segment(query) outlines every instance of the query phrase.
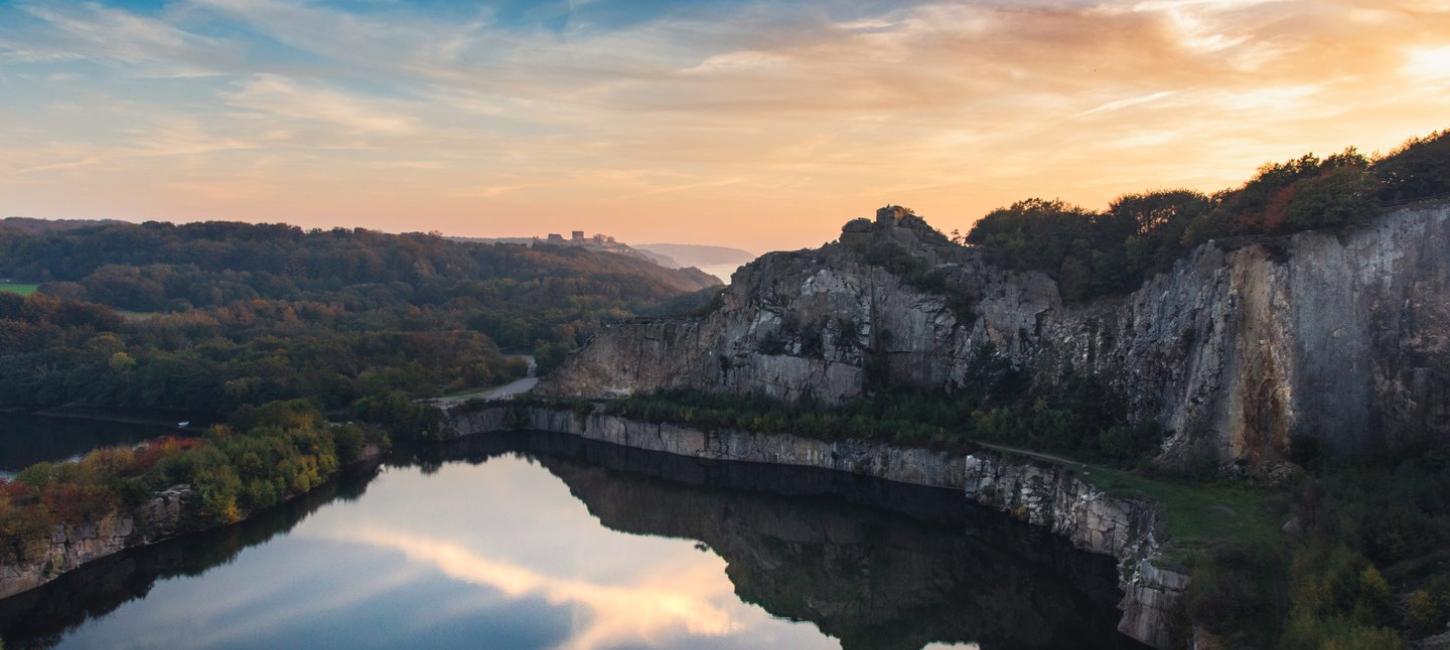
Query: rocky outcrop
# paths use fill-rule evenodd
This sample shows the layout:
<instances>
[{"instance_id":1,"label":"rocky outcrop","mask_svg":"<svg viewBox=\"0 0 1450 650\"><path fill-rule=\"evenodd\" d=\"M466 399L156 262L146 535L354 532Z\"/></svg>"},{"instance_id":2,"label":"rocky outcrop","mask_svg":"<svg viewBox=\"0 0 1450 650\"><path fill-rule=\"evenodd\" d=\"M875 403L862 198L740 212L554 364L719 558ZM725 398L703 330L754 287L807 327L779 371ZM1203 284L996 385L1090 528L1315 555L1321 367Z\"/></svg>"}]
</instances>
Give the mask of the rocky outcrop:
<instances>
[{"instance_id":1,"label":"rocky outcrop","mask_svg":"<svg viewBox=\"0 0 1450 650\"><path fill-rule=\"evenodd\" d=\"M1295 436L1313 437L1344 453L1398 447L1423 439L1450 439L1450 248L1450 204L1404 207L1348 234L1311 232L1276 238L1212 242L1200 247L1129 295L1065 305L1054 281L1042 274L1009 272L986 262L976 250L952 244L918 218L897 208L882 209L875 220L847 223L839 240L820 249L767 255L736 272L719 308L704 317L631 321L607 327L537 389L544 395L595 398L681 389L839 402L861 395L872 377L933 389L979 390L982 350L991 350L1041 382L1055 382L1070 370L1091 372L1123 398L1132 417L1157 422L1174 433L1162 448L1161 463L1191 465L1204 459L1253 464L1280 460Z\"/></svg>"},{"instance_id":2,"label":"rocky outcrop","mask_svg":"<svg viewBox=\"0 0 1450 650\"><path fill-rule=\"evenodd\" d=\"M185 522L195 520L194 511L197 501L194 490L188 486L176 486L159 493L131 513L113 513L95 522L56 525L43 553L32 561L0 565L0 599L37 587L88 562L117 553L128 548L145 545L184 532Z\"/></svg>"},{"instance_id":3,"label":"rocky outcrop","mask_svg":"<svg viewBox=\"0 0 1450 650\"><path fill-rule=\"evenodd\" d=\"M794 435L733 431L707 431L666 423L650 423L607 414L598 409L588 412L542 406L511 405L453 409L449 413L449 433L454 436L492 433L518 429L565 433L622 446L695 458L827 469L914 485L956 490L981 505L1007 512L1025 521L1049 528L1085 551L1113 556L1119 562L1119 579L1124 595L1118 607L1124 612L1118 630L1158 649L1170 647L1172 611L1187 585L1186 575L1156 566L1159 550L1154 534L1156 516L1151 506L1141 501L1113 496L1096 488L1063 465L989 451L966 455L859 440L828 441Z\"/></svg>"}]
</instances>

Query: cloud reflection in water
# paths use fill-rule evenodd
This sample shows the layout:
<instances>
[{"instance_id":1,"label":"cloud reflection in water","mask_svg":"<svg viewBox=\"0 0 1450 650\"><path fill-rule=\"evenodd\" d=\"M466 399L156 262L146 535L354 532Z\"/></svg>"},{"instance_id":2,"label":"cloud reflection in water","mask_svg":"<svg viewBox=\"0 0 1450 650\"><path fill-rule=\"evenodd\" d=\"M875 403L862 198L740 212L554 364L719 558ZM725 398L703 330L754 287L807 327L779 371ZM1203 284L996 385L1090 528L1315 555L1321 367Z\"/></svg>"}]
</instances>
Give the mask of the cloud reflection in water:
<instances>
[{"instance_id":1,"label":"cloud reflection in water","mask_svg":"<svg viewBox=\"0 0 1450 650\"><path fill-rule=\"evenodd\" d=\"M560 648L567 650L593 650L631 642L655 645L680 636L724 636L742 627L737 605L732 608L733 588L724 574L723 563L713 556L704 561L656 568L631 585L608 585L581 579L554 577L504 561L488 558L458 544L394 530L362 527L347 531L338 541L362 543L403 553L411 562L429 565L453 579L496 589L510 598L541 597L550 604L576 606L587 610L584 622Z\"/></svg>"}]
</instances>

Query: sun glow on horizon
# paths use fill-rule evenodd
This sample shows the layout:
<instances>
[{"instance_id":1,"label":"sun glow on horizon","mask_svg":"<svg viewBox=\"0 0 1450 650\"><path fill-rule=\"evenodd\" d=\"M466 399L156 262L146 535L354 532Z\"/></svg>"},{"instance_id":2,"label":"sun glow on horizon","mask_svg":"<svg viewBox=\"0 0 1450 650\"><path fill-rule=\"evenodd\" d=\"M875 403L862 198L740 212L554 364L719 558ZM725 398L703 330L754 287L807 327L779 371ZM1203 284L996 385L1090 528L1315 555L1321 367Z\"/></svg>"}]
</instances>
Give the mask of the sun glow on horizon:
<instances>
[{"instance_id":1,"label":"sun glow on horizon","mask_svg":"<svg viewBox=\"0 0 1450 650\"><path fill-rule=\"evenodd\" d=\"M1403 141L1450 125L1450 3L1431 0L1042 1L1028 9L988 2L901 2L867 5L827 0L779 5L713 0L683 6L603 0L589 3L500 1L469 9L405 2L360 6L329 1L179 0L141 4L29 0L0 8L0 214L60 218L284 221L308 227L355 226L476 236L520 236L583 229L634 242L673 240L767 250L815 245L833 237L841 222L889 203L910 205L941 229L965 228L988 210L1030 196L1056 197L1097 208L1120 193L1178 186L1210 191L1239 184L1264 162L1344 149L1389 150Z\"/></svg>"}]
</instances>

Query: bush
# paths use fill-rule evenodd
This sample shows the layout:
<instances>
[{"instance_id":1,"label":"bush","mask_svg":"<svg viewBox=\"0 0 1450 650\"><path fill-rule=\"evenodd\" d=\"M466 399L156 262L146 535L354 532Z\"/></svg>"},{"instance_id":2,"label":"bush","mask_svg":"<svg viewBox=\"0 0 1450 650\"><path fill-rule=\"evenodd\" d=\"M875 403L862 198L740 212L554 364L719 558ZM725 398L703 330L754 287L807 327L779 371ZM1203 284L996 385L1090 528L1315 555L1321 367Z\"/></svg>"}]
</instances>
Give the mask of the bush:
<instances>
[{"instance_id":1,"label":"bush","mask_svg":"<svg viewBox=\"0 0 1450 650\"><path fill-rule=\"evenodd\" d=\"M1406 621L1413 632L1421 636L1426 636L1444 629L1445 625L1444 615L1428 592L1422 589L1411 593L1407 600Z\"/></svg>"},{"instance_id":2,"label":"bush","mask_svg":"<svg viewBox=\"0 0 1450 650\"><path fill-rule=\"evenodd\" d=\"M360 458L367 444L365 432L361 426L354 424L347 424L336 428L332 430L338 461L344 465L352 464Z\"/></svg>"},{"instance_id":3,"label":"bush","mask_svg":"<svg viewBox=\"0 0 1450 650\"><path fill-rule=\"evenodd\" d=\"M1138 454L1139 444L1133 428L1122 425L1116 425L1103 430L1099 437L1099 447L1104 454L1110 457L1124 459L1130 458Z\"/></svg>"},{"instance_id":4,"label":"bush","mask_svg":"<svg viewBox=\"0 0 1450 650\"><path fill-rule=\"evenodd\" d=\"M1186 598L1188 612L1191 619L1233 647L1269 647L1284 607L1275 585L1284 573L1283 561L1274 548L1240 544L1216 549L1193 567Z\"/></svg>"}]
</instances>

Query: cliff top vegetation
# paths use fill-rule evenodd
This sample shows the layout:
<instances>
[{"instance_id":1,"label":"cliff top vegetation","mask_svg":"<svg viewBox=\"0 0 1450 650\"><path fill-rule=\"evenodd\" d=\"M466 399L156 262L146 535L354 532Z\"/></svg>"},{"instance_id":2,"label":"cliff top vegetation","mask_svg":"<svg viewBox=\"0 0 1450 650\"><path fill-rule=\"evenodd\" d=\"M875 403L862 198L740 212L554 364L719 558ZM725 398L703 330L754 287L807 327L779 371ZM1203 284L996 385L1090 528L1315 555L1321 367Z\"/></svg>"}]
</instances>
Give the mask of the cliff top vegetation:
<instances>
[{"instance_id":1,"label":"cliff top vegetation","mask_svg":"<svg viewBox=\"0 0 1450 650\"><path fill-rule=\"evenodd\" d=\"M1074 301L1127 292L1139 287L1148 276L1165 270L1197 246L1213 240L1241 237L1271 236L1311 230L1339 231L1362 226L1387 208L1450 195L1450 129L1411 140L1386 155L1370 157L1351 148L1324 158L1311 154L1261 167L1255 177L1238 187L1208 194L1186 189L1153 190L1120 196L1099 212L1054 199L1029 198L988 213L965 235L954 233L953 242L979 249L992 263L1011 270L1044 272L1058 282L1064 300ZM870 220L859 219L846 224L842 239L864 243L868 262L924 278L925 272L893 258L901 255L880 254L885 246L857 236L873 229ZM920 221L911 211L893 206L887 209ZM941 243L936 237L922 240Z\"/></svg>"}]
</instances>

